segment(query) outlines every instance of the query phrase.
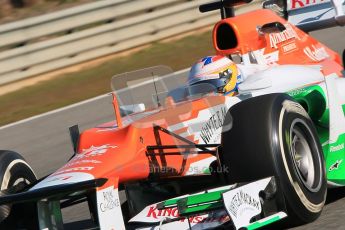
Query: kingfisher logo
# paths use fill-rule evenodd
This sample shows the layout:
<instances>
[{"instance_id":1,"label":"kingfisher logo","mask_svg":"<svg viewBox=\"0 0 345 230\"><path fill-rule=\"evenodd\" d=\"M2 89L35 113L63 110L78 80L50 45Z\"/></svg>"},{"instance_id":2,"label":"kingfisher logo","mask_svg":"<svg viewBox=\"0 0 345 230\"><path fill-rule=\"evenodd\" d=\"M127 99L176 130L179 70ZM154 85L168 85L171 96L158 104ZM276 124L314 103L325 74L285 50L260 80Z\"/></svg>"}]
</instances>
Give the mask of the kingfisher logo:
<instances>
[{"instance_id":1,"label":"kingfisher logo","mask_svg":"<svg viewBox=\"0 0 345 230\"><path fill-rule=\"evenodd\" d=\"M160 217L166 217L175 218L179 217L178 209L176 208L170 208L162 210L158 210L155 206L151 206L149 209L148 213L147 213L146 217L151 217L155 219L158 219Z\"/></svg>"},{"instance_id":2,"label":"kingfisher logo","mask_svg":"<svg viewBox=\"0 0 345 230\"><path fill-rule=\"evenodd\" d=\"M227 215L225 211L224 213L218 213L218 215L207 215L193 216L188 218L189 219L189 223L193 224L202 223L224 223L230 220L228 215ZM174 219L179 217L178 209L176 208L169 208L162 210L158 210L156 206L150 206L146 216L146 218L152 218L156 219L169 218ZM179 221L182 222L186 222L187 218L183 218Z\"/></svg>"},{"instance_id":3,"label":"kingfisher logo","mask_svg":"<svg viewBox=\"0 0 345 230\"><path fill-rule=\"evenodd\" d=\"M288 6L288 10L292 9L296 9L306 7L311 5L315 5L320 4L325 2L329 2L330 1L320 0L292 0L287 2Z\"/></svg>"}]
</instances>

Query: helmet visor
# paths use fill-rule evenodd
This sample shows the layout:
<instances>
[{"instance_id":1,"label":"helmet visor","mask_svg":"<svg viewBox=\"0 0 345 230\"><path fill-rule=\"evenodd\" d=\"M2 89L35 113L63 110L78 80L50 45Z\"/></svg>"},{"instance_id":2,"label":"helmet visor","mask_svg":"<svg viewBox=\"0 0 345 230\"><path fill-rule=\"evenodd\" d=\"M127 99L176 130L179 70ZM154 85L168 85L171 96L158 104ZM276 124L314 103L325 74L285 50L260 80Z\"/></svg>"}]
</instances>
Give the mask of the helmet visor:
<instances>
[{"instance_id":1,"label":"helmet visor","mask_svg":"<svg viewBox=\"0 0 345 230\"><path fill-rule=\"evenodd\" d=\"M224 93L224 87L226 86L230 79L229 77L221 77L223 78L212 79L200 81L191 85L192 86L199 84L209 84L214 86L215 91L220 93Z\"/></svg>"}]
</instances>

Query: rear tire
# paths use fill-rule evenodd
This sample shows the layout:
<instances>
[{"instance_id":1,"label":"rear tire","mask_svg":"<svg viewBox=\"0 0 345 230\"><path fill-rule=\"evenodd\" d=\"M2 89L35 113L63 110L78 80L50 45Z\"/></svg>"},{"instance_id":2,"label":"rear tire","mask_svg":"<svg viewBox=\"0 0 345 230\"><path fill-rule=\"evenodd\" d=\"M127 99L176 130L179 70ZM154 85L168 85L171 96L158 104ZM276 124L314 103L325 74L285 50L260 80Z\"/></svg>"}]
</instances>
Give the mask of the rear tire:
<instances>
[{"instance_id":1,"label":"rear tire","mask_svg":"<svg viewBox=\"0 0 345 230\"><path fill-rule=\"evenodd\" d=\"M222 139L223 153L221 157L222 163L229 167L229 174L224 176L229 183L248 182L272 176L278 178L280 189L284 196L289 218L295 223L308 223L319 217L326 199L327 185L325 168L322 149L313 123L304 109L290 97L284 94L272 94L248 99L235 105L228 111L225 121L233 121L230 131L223 128Z\"/></svg>"},{"instance_id":2,"label":"rear tire","mask_svg":"<svg viewBox=\"0 0 345 230\"><path fill-rule=\"evenodd\" d=\"M6 150L0 150L0 196L17 193L24 191L27 186L38 181L33 171L30 166L26 163L25 159L19 154L15 152ZM19 217L16 214L20 214L26 208L19 208L16 206L25 206L20 204L15 206L9 205L0 205L0 228L6 227L9 228L14 226L13 223L19 224L21 221L15 218ZM16 215L12 214L13 208L15 209ZM29 216L30 212L23 216Z\"/></svg>"}]
</instances>

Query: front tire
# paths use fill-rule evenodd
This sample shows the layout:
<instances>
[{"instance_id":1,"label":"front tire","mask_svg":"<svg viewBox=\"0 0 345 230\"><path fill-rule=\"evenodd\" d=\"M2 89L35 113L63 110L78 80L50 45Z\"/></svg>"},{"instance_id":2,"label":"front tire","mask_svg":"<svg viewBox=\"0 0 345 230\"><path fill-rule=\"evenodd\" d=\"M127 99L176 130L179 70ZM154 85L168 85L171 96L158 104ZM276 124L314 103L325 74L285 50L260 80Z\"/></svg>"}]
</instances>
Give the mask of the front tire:
<instances>
[{"instance_id":1,"label":"front tire","mask_svg":"<svg viewBox=\"0 0 345 230\"><path fill-rule=\"evenodd\" d=\"M6 150L0 150L0 196L4 196L10 194L21 192L25 190L27 186L37 181L35 174L31 168L26 162L24 158L19 154L15 152ZM0 228L4 227L13 226L13 222L17 223L21 222L14 216L10 215L12 210L14 206L10 205L0 205ZM16 208L19 212L24 210L19 210Z\"/></svg>"},{"instance_id":2,"label":"front tire","mask_svg":"<svg viewBox=\"0 0 345 230\"><path fill-rule=\"evenodd\" d=\"M295 223L307 223L313 221L320 215L326 199L327 185L325 168L322 149L313 123L301 105L285 94L271 94L249 99L235 105L228 111L225 121L232 121L232 128L228 130L223 130L222 139L223 153L220 160L229 167L230 172L226 177L229 183L248 182L272 176L278 178L280 189L284 196L289 218Z\"/></svg>"}]
</instances>

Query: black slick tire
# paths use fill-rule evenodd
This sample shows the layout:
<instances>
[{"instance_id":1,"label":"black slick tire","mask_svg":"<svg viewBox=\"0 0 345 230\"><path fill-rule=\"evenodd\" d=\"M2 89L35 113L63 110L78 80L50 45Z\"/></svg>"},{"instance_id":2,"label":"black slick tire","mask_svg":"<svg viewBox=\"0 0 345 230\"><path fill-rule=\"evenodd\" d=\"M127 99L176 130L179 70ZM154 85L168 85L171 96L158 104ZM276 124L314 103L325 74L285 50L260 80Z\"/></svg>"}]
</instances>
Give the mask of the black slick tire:
<instances>
[{"instance_id":1,"label":"black slick tire","mask_svg":"<svg viewBox=\"0 0 345 230\"><path fill-rule=\"evenodd\" d=\"M308 223L319 217L326 199L327 185L325 168L322 149L314 126L312 121L303 107L286 94L270 94L245 100L231 107L226 116L226 123L232 122L232 126L227 125L230 129L223 128L222 139L222 149L221 162L229 168L229 173L224 176L228 183L249 182L275 175L279 182L279 188L283 193L289 217L293 223ZM306 161L301 155L307 156Z\"/></svg>"},{"instance_id":2,"label":"black slick tire","mask_svg":"<svg viewBox=\"0 0 345 230\"><path fill-rule=\"evenodd\" d=\"M24 191L28 185L35 183L37 180L36 176L32 169L21 155L15 152L6 150L0 150L0 197ZM23 215L24 220L33 213L22 213L26 212L29 205L25 206L20 204L18 205L0 205L0 228L12 229L20 223L19 217ZM22 221L27 222L27 219ZM31 223L34 220L30 220Z\"/></svg>"}]
</instances>

